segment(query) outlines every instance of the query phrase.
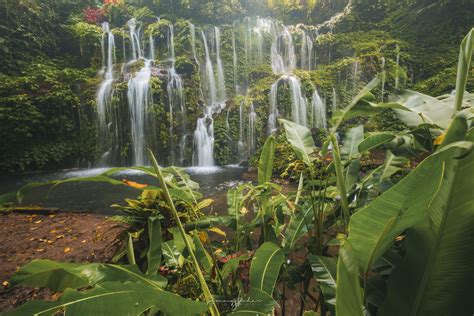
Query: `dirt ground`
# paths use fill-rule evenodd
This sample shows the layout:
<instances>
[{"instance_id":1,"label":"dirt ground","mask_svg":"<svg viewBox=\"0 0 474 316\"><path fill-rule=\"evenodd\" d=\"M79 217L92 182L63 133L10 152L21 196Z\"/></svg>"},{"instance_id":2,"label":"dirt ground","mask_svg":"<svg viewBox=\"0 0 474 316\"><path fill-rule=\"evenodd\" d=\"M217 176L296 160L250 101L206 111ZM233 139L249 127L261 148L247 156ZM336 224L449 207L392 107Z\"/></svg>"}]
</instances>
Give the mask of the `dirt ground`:
<instances>
[{"instance_id":1,"label":"dirt ground","mask_svg":"<svg viewBox=\"0 0 474 316\"><path fill-rule=\"evenodd\" d=\"M8 281L18 268L34 259L48 259L66 262L109 262L120 246L120 241L117 237L126 229L125 225L109 220L106 216L102 215L75 213L55 213L47 215L9 213L0 215L0 283L0 311L5 311L33 299L47 299L53 294L46 290L41 290L21 287L15 288L8 287Z\"/></svg>"}]
</instances>

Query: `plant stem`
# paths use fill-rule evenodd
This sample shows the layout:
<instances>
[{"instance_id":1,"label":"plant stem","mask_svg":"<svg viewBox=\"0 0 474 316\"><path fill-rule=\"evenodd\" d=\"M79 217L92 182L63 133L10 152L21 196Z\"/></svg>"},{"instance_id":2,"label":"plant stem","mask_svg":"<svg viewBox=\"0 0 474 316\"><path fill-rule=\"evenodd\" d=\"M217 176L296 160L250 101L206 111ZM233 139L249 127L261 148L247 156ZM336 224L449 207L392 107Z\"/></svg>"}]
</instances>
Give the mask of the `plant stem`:
<instances>
[{"instance_id":1,"label":"plant stem","mask_svg":"<svg viewBox=\"0 0 474 316\"><path fill-rule=\"evenodd\" d=\"M220 315L216 305L213 297L209 289L201 270L200 266L196 257L193 249L187 237L183 224L182 224L168 188L161 172L161 170L151 150L147 150L149 151L150 161L151 161L159 181L162 187L164 195L166 200L178 227L190 255L203 292L203 293L208 304L211 315L216 316Z\"/></svg>"},{"instance_id":2,"label":"plant stem","mask_svg":"<svg viewBox=\"0 0 474 316\"><path fill-rule=\"evenodd\" d=\"M336 137L333 133L331 136L331 141L333 148L333 160L335 168L336 173L337 187L340 194L341 202L341 206L343 213L344 220L345 226L345 231L347 231L350 216L349 209L349 204L348 202L344 176L338 142Z\"/></svg>"}]
</instances>

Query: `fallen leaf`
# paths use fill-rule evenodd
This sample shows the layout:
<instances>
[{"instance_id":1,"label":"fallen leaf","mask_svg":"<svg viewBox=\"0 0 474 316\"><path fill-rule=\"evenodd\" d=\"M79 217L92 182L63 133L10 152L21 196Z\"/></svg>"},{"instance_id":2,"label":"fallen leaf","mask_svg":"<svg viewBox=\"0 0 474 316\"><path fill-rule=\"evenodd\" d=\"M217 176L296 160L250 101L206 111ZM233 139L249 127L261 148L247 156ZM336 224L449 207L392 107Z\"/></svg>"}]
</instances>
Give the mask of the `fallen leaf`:
<instances>
[{"instance_id":1,"label":"fallen leaf","mask_svg":"<svg viewBox=\"0 0 474 316\"><path fill-rule=\"evenodd\" d=\"M435 139L434 144L435 145L441 145L443 142L445 138L445 134L444 133L442 134Z\"/></svg>"},{"instance_id":2,"label":"fallen leaf","mask_svg":"<svg viewBox=\"0 0 474 316\"><path fill-rule=\"evenodd\" d=\"M34 224L38 224L42 222L42 220L38 220L34 222Z\"/></svg>"},{"instance_id":3,"label":"fallen leaf","mask_svg":"<svg viewBox=\"0 0 474 316\"><path fill-rule=\"evenodd\" d=\"M70 247L66 247L64 250L64 253L69 253L72 249Z\"/></svg>"},{"instance_id":4,"label":"fallen leaf","mask_svg":"<svg viewBox=\"0 0 474 316\"><path fill-rule=\"evenodd\" d=\"M53 301L54 301L58 300L61 295L61 293L59 292L55 292L57 293L54 293L51 297Z\"/></svg>"},{"instance_id":5,"label":"fallen leaf","mask_svg":"<svg viewBox=\"0 0 474 316\"><path fill-rule=\"evenodd\" d=\"M1 284L5 287L8 287L9 283L8 281L5 281Z\"/></svg>"},{"instance_id":6,"label":"fallen leaf","mask_svg":"<svg viewBox=\"0 0 474 316\"><path fill-rule=\"evenodd\" d=\"M244 215L248 213L249 211L246 207L242 207L240 211L240 213Z\"/></svg>"},{"instance_id":7,"label":"fallen leaf","mask_svg":"<svg viewBox=\"0 0 474 316\"><path fill-rule=\"evenodd\" d=\"M405 237L406 236L402 235L395 238L396 241L401 241L405 239Z\"/></svg>"},{"instance_id":8,"label":"fallen leaf","mask_svg":"<svg viewBox=\"0 0 474 316\"><path fill-rule=\"evenodd\" d=\"M123 179L122 182L131 187L138 189L142 189L148 186L147 184L141 184L136 182L125 180L127 179Z\"/></svg>"},{"instance_id":9,"label":"fallen leaf","mask_svg":"<svg viewBox=\"0 0 474 316\"><path fill-rule=\"evenodd\" d=\"M209 228L208 230L217 234L221 236L222 236L226 237L226 233L222 230L221 229L216 227L211 227L213 228Z\"/></svg>"},{"instance_id":10,"label":"fallen leaf","mask_svg":"<svg viewBox=\"0 0 474 316\"><path fill-rule=\"evenodd\" d=\"M43 252L46 250L42 248L38 248L37 250L36 248L36 252Z\"/></svg>"},{"instance_id":11,"label":"fallen leaf","mask_svg":"<svg viewBox=\"0 0 474 316\"><path fill-rule=\"evenodd\" d=\"M203 244L207 241L207 237L205 233L203 232L199 232L198 235L200 240Z\"/></svg>"}]
</instances>

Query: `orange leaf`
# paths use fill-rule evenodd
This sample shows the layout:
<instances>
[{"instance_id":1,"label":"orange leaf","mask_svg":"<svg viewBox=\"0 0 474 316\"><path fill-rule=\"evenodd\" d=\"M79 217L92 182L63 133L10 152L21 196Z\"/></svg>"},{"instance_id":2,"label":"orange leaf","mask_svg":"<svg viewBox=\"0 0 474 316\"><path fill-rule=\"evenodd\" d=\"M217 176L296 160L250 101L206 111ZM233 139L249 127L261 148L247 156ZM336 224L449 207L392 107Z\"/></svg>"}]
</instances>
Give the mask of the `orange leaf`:
<instances>
[{"instance_id":1,"label":"orange leaf","mask_svg":"<svg viewBox=\"0 0 474 316\"><path fill-rule=\"evenodd\" d=\"M70 247L66 247L64 250L64 253L69 253L72 249Z\"/></svg>"},{"instance_id":2,"label":"orange leaf","mask_svg":"<svg viewBox=\"0 0 474 316\"><path fill-rule=\"evenodd\" d=\"M123 179L122 182L123 182L127 185L134 188L138 189L142 189L148 186L148 184L141 184L136 182L125 180L127 179Z\"/></svg>"},{"instance_id":3,"label":"orange leaf","mask_svg":"<svg viewBox=\"0 0 474 316\"><path fill-rule=\"evenodd\" d=\"M207 234L203 232L199 232L198 235L200 240L203 244L206 243L207 239Z\"/></svg>"},{"instance_id":4,"label":"orange leaf","mask_svg":"<svg viewBox=\"0 0 474 316\"><path fill-rule=\"evenodd\" d=\"M444 133L442 134L436 138L435 142L434 140L434 145L441 145L443 142L445 138L445 134Z\"/></svg>"},{"instance_id":5,"label":"orange leaf","mask_svg":"<svg viewBox=\"0 0 474 316\"><path fill-rule=\"evenodd\" d=\"M222 230L216 227L211 227L213 228L209 228L208 230L217 234L221 236L226 237L226 233Z\"/></svg>"}]
</instances>

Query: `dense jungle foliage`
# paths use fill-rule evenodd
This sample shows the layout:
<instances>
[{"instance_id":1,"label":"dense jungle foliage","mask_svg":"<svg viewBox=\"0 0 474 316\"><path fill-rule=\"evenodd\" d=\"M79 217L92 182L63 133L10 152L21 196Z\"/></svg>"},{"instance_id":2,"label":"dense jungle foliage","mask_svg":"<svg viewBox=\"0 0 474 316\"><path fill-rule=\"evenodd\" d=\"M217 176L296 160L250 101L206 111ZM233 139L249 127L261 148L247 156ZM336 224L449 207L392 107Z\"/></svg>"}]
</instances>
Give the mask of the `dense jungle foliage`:
<instances>
[{"instance_id":1,"label":"dense jungle foliage","mask_svg":"<svg viewBox=\"0 0 474 316\"><path fill-rule=\"evenodd\" d=\"M15 192L0 196L1 211L23 201L30 191L47 186L49 195L63 185L98 182L134 190L136 196L111 205L121 214L112 218L127 224L120 250L110 262L79 263L36 259L18 269L5 287L27 286L52 290L52 300L31 300L10 308L3 315L273 315L337 316L472 315L474 311L473 229L474 225L473 179L474 171L474 81L472 59L474 48L474 4L466 0L347 0L193 0L15 1L5 0L0 3L0 120L0 171L16 173L77 166L98 166L108 154L114 157L98 175L27 184ZM201 193L200 187L183 168L174 165L179 154L181 166L194 165L193 148L184 136L183 147L176 151L183 130L199 132L199 123L213 124L214 158L217 165L242 163L256 179L232 184L225 193L226 205L213 206L217 202ZM143 98L134 94L133 79L148 73L146 120L151 120L154 133L142 133L148 146L143 166L130 158L137 153L131 148L134 135L123 118L137 114L125 109L126 100ZM245 36L236 35L236 30L255 16L271 16L291 26L276 35L270 51L249 53ZM114 134L112 152L102 153L98 88L116 68L122 68L105 107L113 113ZM288 71L275 71L274 59L289 52L274 53L286 41L301 48L307 39L301 30L314 32L315 66L304 67L304 48L295 54L302 63ZM324 121L309 125L295 114L295 102L324 99ZM135 47L135 21L141 21L138 32L149 38L151 60L159 67L149 67L150 59L140 56L128 62L126 44ZM195 55L211 55L216 56L216 69L208 68L213 79L225 76L226 80L206 87L202 60ZM206 117L206 93L225 95L224 108ZM172 107L175 95L170 84L175 70L182 82L180 112ZM142 184L117 177L126 170L147 175L151 181ZM255 144L242 148L244 130L255 136ZM201 29L202 42L195 44L194 24ZM115 50L104 44L106 36L113 37ZM275 97L278 111L270 111ZM212 39L209 49L204 29ZM272 58L272 65L257 60ZM207 91L221 84L222 91ZM133 48L133 54L145 54Z\"/></svg>"}]
</instances>

